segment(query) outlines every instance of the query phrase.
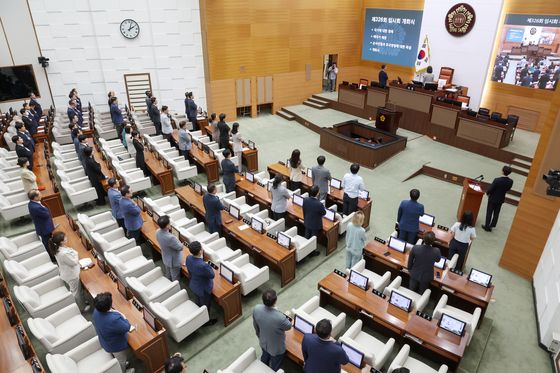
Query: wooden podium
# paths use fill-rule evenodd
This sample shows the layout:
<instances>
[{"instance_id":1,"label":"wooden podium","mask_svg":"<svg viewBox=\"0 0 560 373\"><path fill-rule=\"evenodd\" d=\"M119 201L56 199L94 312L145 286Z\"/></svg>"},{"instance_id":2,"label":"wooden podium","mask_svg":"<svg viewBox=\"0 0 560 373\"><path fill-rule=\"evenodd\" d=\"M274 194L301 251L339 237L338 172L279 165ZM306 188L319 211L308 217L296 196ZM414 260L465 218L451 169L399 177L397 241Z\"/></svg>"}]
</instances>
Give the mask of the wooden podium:
<instances>
[{"instance_id":1,"label":"wooden podium","mask_svg":"<svg viewBox=\"0 0 560 373\"><path fill-rule=\"evenodd\" d=\"M476 223L476 222L484 192L481 187L479 182L473 179L465 178L463 182L463 190L461 196L460 203L457 212L457 221L460 221L462 216L465 211L471 211L473 215L473 227Z\"/></svg>"},{"instance_id":2,"label":"wooden podium","mask_svg":"<svg viewBox=\"0 0 560 373\"><path fill-rule=\"evenodd\" d=\"M391 110L386 107L380 107L377 111L375 124L376 128L390 133L392 134L396 134L396 132L399 127L399 123L402 113L397 111Z\"/></svg>"}]
</instances>

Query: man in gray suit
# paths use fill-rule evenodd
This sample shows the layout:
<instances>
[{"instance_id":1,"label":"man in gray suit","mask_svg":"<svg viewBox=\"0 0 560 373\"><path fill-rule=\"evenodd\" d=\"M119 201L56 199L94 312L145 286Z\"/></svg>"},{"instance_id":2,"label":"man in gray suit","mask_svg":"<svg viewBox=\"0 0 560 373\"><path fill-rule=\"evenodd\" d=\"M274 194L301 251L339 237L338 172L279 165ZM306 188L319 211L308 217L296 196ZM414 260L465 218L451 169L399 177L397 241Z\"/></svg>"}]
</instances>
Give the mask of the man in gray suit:
<instances>
[{"instance_id":1,"label":"man in gray suit","mask_svg":"<svg viewBox=\"0 0 560 373\"><path fill-rule=\"evenodd\" d=\"M313 185L317 185L319 188L319 194L318 199L322 201L326 198L328 191L328 183L331 178L331 174L329 170L324 167L325 157L321 155L321 156L317 157L317 161L318 165L312 168L312 177Z\"/></svg>"},{"instance_id":2,"label":"man in gray suit","mask_svg":"<svg viewBox=\"0 0 560 373\"><path fill-rule=\"evenodd\" d=\"M281 368L286 349L285 342L285 331L291 330L291 323L287 316L285 315L275 307L277 296L275 290L269 289L262 294L263 305L257 305L253 312L253 323L262 351L261 361L275 371L277 371Z\"/></svg>"},{"instance_id":3,"label":"man in gray suit","mask_svg":"<svg viewBox=\"0 0 560 373\"><path fill-rule=\"evenodd\" d=\"M179 280L181 271L182 256L183 246L179 240L171 233L170 220L169 215L163 215L158 219L157 224L161 228L157 230L156 235L157 240L161 249L162 260L165 267L165 276L172 281Z\"/></svg>"}]
</instances>

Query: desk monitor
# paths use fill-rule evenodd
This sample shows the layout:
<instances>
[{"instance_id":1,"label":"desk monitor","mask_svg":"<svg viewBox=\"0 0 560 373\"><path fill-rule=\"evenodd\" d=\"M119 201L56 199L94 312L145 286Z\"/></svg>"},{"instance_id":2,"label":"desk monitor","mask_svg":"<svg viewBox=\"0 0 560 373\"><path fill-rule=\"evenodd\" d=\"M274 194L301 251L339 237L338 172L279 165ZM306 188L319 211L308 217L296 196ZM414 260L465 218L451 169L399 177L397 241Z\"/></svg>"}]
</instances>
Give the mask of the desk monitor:
<instances>
[{"instance_id":1,"label":"desk monitor","mask_svg":"<svg viewBox=\"0 0 560 373\"><path fill-rule=\"evenodd\" d=\"M288 249L290 248L291 242L291 237L289 236L283 232L278 232L277 239L277 243L282 246Z\"/></svg>"},{"instance_id":2,"label":"desk monitor","mask_svg":"<svg viewBox=\"0 0 560 373\"><path fill-rule=\"evenodd\" d=\"M261 220L254 217L252 217L251 220L251 228L258 232L258 233L262 233L264 229L264 225L262 221Z\"/></svg>"},{"instance_id":3,"label":"desk monitor","mask_svg":"<svg viewBox=\"0 0 560 373\"><path fill-rule=\"evenodd\" d=\"M203 145L205 144L201 143L203 142L199 140L197 143L197 146L199 150L203 150Z\"/></svg>"},{"instance_id":4,"label":"desk monitor","mask_svg":"<svg viewBox=\"0 0 560 373\"><path fill-rule=\"evenodd\" d=\"M326 214L325 212L324 218L325 218L330 221L333 222L335 221L335 217L336 215L335 211L334 211L330 209L326 209Z\"/></svg>"},{"instance_id":5,"label":"desk monitor","mask_svg":"<svg viewBox=\"0 0 560 373\"><path fill-rule=\"evenodd\" d=\"M468 277L468 280L472 282L480 285L486 287L490 287L491 283L492 275L489 274L478 270L473 268L472 267Z\"/></svg>"},{"instance_id":6,"label":"desk monitor","mask_svg":"<svg viewBox=\"0 0 560 373\"><path fill-rule=\"evenodd\" d=\"M209 149L208 155L209 153L210 158L215 159L216 159L216 157L215 153L213 149Z\"/></svg>"},{"instance_id":7,"label":"desk monitor","mask_svg":"<svg viewBox=\"0 0 560 373\"><path fill-rule=\"evenodd\" d=\"M428 226L433 227L435 223L435 216L428 214L424 214L419 218L419 222Z\"/></svg>"},{"instance_id":8,"label":"desk monitor","mask_svg":"<svg viewBox=\"0 0 560 373\"><path fill-rule=\"evenodd\" d=\"M313 324L302 318L299 315L295 314L294 319L294 328L300 332L304 334L309 333L313 333L314 329L314 324Z\"/></svg>"},{"instance_id":9,"label":"desk monitor","mask_svg":"<svg viewBox=\"0 0 560 373\"><path fill-rule=\"evenodd\" d=\"M194 183L194 189L196 193L201 195L203 194L202 185L198 183Z\"/></svg>"},{"instance_id":10,"label":"desk monitor","mask_svg":"<svg viewBox=\"0 0 560 373\"><path fill-rule=\"evenodd\" d=\"M335 178L331 178L330 182L330 186L333 188L337 189L341 189L341 180Z\"/></svg>"},{"instance_id":11,"label":"desk monitor","mask_svg":"<svg viewBox=\"0 0 560 373\"><path fill-rule=\"evenodd\" d=\"M445 313L442 313L441 318L438 323L439 327L461 337L463 336L465 331L466 323Z\"/></svg>"},{"instance_id":12,"label":"desk monitor","mask_svg":"<svg viewBox=\"0 0 560 373\"><path fill-rule=\"evenodd\" d=\"M152 218L153 216L153 220L157 223L160 217L160 214L154 210L153 213Z\"/></svg>"},{"instance_id":13,"label":"desk monitor","mask_svg":"<svg viewBox=\"0 0 560 373\"><path fill-rule=\"evenodd\" d=\"M137 198L137 204L143 212L144 210L145 212L145 207L144 202L142 198Z\"/></svg>"},{"instance_id":14,"label":"desk monitor","mask_svg":"<svg viewBox=\"0 0 560 373\"><path fill-rule=\"evenodd\" d=\"M368 200L369 196L369 191L365 190L360 190L358 194L358 196L359 198L364 200Z\"/></svg>"},{"instance_id":15,"label":"desk monitor","mask_svg":"<svg viewBox=\"0 0 560 373\"><path fill-rule=\"evenodd\" d=\"M240 209L237 207L231 204L229 208L229 214L234 218L237 220L239 220L240 216Z\"/></svg>"},{"instance_id":16,"label":"desk monitor","mask_svg":"<svg viewBox=\"0 0 560 373\"><path fill-rule=\"evenodd\" d=\"M399 252L404 253L406 249L406 242L399 239L391 236L389 239L388 247Z\"/></svg>"},{"instance_id":17,"label":"desk monitor","mask_svg":"<svg viewBox=\"0 0 560 373\"><path fill-rule=\"evenodd\" d=\"M307 177L311 178L313 177L312 174L312 170L311 168L307 168L306 173Z\"/></svg>"},{"instance_id":18,"label":"desk monitor","mask_svg":"<svg viewBox=\"0 0 560 373\"><path fill-rule=\"evenodd\" d=\"M445 267L447 260L445 257L441 257L439 261L435 263L434 262L434 267L438 268L443 270Z\"/></svg>"},{"instance_id":19,"label":"desk monitor","mask_svg":"<svg viewBox=\"0 0 560 373\"><path fill-rule=\"evenodd\" d=\"M423 82L415 80L412 80L412 83L414 86L422 88L423 86Z\"/></svg>"},{"instance_id":20,"label":"desk monitor","mask_svg":"<svg viewBox=\"0 0 560 373\"><path fill-rule=\"evenodd\" d=\"M254 181L254 174L250 172L246 172L245 175L246 180L253 183Z\"/></svg>"},{"instance_id":21,"label":"desk monitor","mask_svg":"<svg viewBox=\"0 0 560 373\"><path fill-rule=\"evenodd\" d=\"M368 290L368 277L363 275L360 273L353 270L351 270L348 279L349 283L350 283L364 290Z\"/></svg>"},{"instance_id":22,"label":"desk monitor","mask_svg":"<svg viewBox=\"0 0 560 373\"><path fill-rule=\"evenodd\" d=\"M362 368L364 357L364 353L361 352L343 342L341 344L342 349L346 352L346 353L349 359L349 362L353 365L359 368Z\"/></svg>"},{"instance_id":23,"label":"desk monitor","mask_svg":"<svg viewBox=\"0 0 560 373\"><path fill-rule=\"evenodd\" d=\"M256 149L255 143L253 141L249 140L248 141L248 145L249 149L253 150Z\"/></svg>"},{"instance_id":24,"label":"desk monitor","mask_svg":"<svg viewBox=\"0 0 560 373\"><path fill-rule=\"evenodd\" d=\"M208 154L210 150L209 146L205 144L203 146L203 151Z\"/></svg>"},{"instance_id":25,"label":"desk monitor","mask_svg":"<svg viewBox=\"0 0 560 373\"><path fill-rule=\"evenodd\" d=\"M425 83L424 85L424 89L432 91L437 91L438 87L438 83Z\"/></svg>"},{"instance_id":26,"label":"desk monitor","mask_svg":"<svg viewBox=\"0 0 560 373\"><path fill-rule=\"evenodd\" d=\"M293 202L294 204L299 206L303 206L303 200L304 200L302 196L297 194L294 194L293 197Z\"/></svg>"},{"instance_id":27,"label":"desk monitor","mask_svg":"<svg viewBox=\"0 0 560 373\"><path fill-rule=\"evenodd\" d=\"M392 289L390 297L389 302L389 303L407 312L410 312L412 301L411 299Z\"/></svg>"},{"instance_id":28,"label":"desk monitor","mask_svg":"<svg viewBox=\"0 0 560 373\"><path fill-rule=\"evenodd\" d=\"M126 286L125 285L118 277L117 279L117 288L119 292L125 299L129 299Z\"/></svg>"},{"instance_id":29,"label":"desk monitor","mask_svg":"<svg viewBox=\"0 0 560 373\"><path fill-rule=\"evenodd\" d=\"M234 272L229 268L222 263L220 263L220 275L233 285L234 282Z\"/></svg>"},{"instance_id":30,"label":"desk monitor","mask_svg":"<svg viewBox=\"0 0 560 373\"><path fill-rule=\"evenodd\" d=\"M156 321L156 317L149 311L147 307L143 307L143 318L150 327L155 331L159 331L159 325Z\"/></svg>"}]
</instances>

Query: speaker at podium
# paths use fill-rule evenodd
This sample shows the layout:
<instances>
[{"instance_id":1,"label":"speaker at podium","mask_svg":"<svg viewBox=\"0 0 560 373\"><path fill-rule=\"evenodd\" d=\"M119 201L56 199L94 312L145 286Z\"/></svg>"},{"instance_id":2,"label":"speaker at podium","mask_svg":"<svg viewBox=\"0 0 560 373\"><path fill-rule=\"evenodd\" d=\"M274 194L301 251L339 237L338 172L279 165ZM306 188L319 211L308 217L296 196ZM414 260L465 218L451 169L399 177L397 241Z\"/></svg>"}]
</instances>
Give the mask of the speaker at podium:
<instances>
[{"instance_id":1,"label":"speaker at podium","mask_svg":"<svg viewBox=\"0 0 560 373\"><path fill-rule=\"evenodd\" d=\"M376 116L376 120L375 124L376 128L390 133L392 134L396 134L396 132L399 127L399 123L402 113L395 110L391 105L386 105L388 106L378 108Z\"/></svg>"},{"instance_id":2,"label":"speaker at podium","mask_svg":"<svg viewBox=\"0 0 560 373\"><path fill-rule=\"evenodd\" d=\"M463 182L463 188L457 213L457 221L461 221L461 217L465 211L471 211L473 215L473 225L475 225L481 204L484 192L479 181L475 179L465 178Z\"/></svg>"}]
</instances>

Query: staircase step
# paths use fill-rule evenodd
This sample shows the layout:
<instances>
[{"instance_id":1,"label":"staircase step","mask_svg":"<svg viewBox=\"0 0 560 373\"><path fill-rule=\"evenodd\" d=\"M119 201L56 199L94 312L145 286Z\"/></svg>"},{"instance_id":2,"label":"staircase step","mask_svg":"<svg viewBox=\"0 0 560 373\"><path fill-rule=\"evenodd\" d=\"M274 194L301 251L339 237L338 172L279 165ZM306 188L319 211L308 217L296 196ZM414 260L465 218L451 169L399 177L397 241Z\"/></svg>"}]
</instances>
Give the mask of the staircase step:
<instances>
[{"instance_id":1,"label":"staircase step","mask_svg":"<svg viewBox=\"0 0 560 373\"><path fill-rule=\"evenodd\" d=\"M528 176L528 174L529 174L527 169L516 167L513 163L511 168L513 173L519 174L524 176Z\"/></svg>"},{"instance_id":2,"label":"staircase step","mask_svg":"<svg viewBox=\"0 0 560 373\"><path fill-rule=\"evenodd\" d=\"M318 104L307 100L303 102L303 106L304 105L315 108L316 109L322 110L327 108L326 106L321 104Z\"/></svg>"},{"instance_id":3,"label":"staircase step","mask_svg":"<svg viewBox=\"0 0 560 373\"><path fill-rule=\"evenodd\" d=\"M328 105L328 101L327 101L313 97L310 98L309 97L307 101L316 103L322 105Z\"/></svg>"},{"instance_id":4,"label":"staircase step","mask_svg":"<svg viewBox=\"0 0 560 373\"><path fill-rule=\"evenodd\" d=\"M532 162L527 161L519 158L514 158L511 163L518 166L525 168L530 169L532 165Z\"/></svg>"},{"instance_id":5,"label":"staircase step","mask_svg":"<svg viewBox=\"0 0 560 373\"><path fill-rule=\"evenodd\" d=\"M292 115L286 112L282 109L278 111L277 110L276 114L285 119L290 121L295 120L295 117Z\"/></svg>"}]
</instances>

